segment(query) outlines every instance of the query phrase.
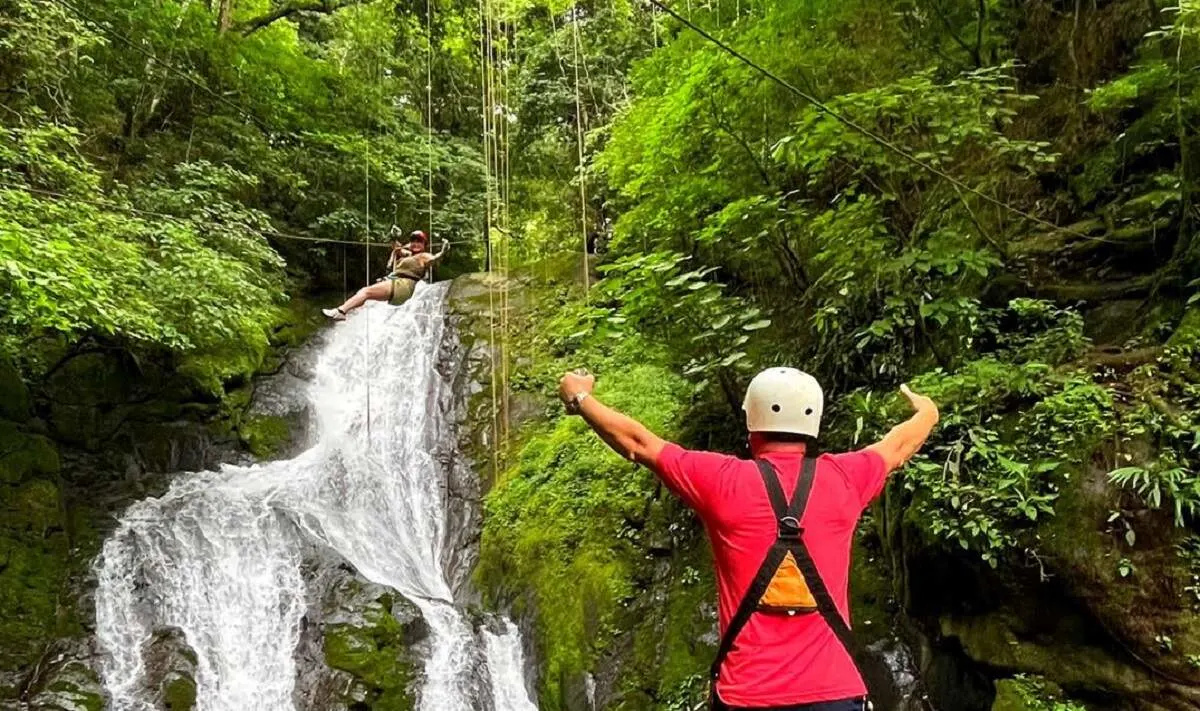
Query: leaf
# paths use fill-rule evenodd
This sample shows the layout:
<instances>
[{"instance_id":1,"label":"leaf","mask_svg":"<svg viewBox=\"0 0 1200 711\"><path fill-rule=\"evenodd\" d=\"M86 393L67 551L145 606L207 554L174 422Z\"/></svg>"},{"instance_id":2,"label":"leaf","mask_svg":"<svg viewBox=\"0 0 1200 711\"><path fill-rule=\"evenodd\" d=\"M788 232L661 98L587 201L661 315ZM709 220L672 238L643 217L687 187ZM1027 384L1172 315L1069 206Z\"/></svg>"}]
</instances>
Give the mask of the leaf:
<instances>
[{"instance_id":1,"label":"leaf","mask_svg":"<svg viewBox=\"0 0 1200 711\"><path fill-rule=\"evenodd\" d=\"M719 362L722 367L727 367L747 357L746 352L738 352L726 357Z\"/></svg>"},{"instance_id":2,"label":"leaf","mask_svg":"<svg viewBox=\"0 0 1200 711\"><path fill-rule=\"evenodd\" d=\"M742 326L743 330L750 331L755 331L763 329L771 325L771 319L762 319Z\"/></svg>"}]
</instances>

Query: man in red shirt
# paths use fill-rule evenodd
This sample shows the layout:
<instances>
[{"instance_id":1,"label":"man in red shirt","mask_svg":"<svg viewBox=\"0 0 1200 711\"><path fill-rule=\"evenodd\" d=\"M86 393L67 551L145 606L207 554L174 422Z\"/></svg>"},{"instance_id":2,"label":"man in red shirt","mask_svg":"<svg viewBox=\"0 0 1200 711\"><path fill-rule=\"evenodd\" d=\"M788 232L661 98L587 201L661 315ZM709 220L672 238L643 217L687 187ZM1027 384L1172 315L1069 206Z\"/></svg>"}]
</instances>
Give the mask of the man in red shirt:
<instances>
[{"instance_id":1,"label":"man in red shirt","mask_svg":"<svg viewBox=\"0 0 1200 711\"><path fill-rule=\"evenodd\" d=\"M744 405L754 461L711 452L689 451L659 438L638 422L604 405L593 396L594 377L583 372L567 373L560 382L560 396L570 412L581 415L595 432L620 455L652 469L675 494L699 514L710 537L716 571L722 648L713 667L715 709L770 709L776 711L860 711L865 705L866 687L845 644L849 634L848 578L853 533L861 513L882 489L888 473L901 466L920 448L939 419L934 401L901 387L916 413L875 444L855 452L823 455L804 464L818 434L823 407L823 392L814 377L793 368L771 368L757 375L748 388ZM813 589L802 588L811 607L781 611L766 604L763 588L777 567L766 559L780 545L793 569L807 567L811 574L795 575ZM800 498L801 511L790 522L786 514L788 495L793 503Z\"/></svg>"}]
</instances>

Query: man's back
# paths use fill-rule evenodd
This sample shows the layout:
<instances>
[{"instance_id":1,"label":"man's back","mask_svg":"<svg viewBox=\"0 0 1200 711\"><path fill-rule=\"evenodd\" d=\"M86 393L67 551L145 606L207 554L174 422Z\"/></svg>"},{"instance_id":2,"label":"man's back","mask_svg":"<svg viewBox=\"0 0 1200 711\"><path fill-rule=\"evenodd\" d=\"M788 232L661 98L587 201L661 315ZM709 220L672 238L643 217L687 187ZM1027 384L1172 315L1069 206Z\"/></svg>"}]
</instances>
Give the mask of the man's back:
<instances>
[{"instance_id":1,"label":"man's back","mask_svg":"<svg viewBox=\"0 0 1200 711\"><path fill-rule=\"evenodd\" d=\"M850 656L820 614L753 614L722 665L717 687L723 702L735 706L763 706L806 703L863 696L867 692ZM675 445L665 446L654 467L665 483L702 517L711 541L717 574L720 625L724 632L777 535L776 519L755 462L717 453L687 451ZM861 513L883 486L888 471L882 458L873 452L867 450L818 458L812 491L801 523L805 543L824 582L844 619L849 619L847 594L850 554L854 530ZM764 456L777 470L783 491L790 497L799 476L803 451L770 452Z\"/></svg>"}]
</instances>

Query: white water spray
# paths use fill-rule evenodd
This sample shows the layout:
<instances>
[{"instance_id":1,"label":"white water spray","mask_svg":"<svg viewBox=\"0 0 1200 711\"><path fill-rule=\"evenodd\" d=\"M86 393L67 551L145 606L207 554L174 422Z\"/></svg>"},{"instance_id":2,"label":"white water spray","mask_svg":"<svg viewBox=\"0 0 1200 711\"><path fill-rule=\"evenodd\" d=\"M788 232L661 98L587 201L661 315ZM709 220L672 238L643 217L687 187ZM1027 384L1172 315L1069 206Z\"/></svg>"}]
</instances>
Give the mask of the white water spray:
<instances>
[{"instance_id":1,"label":"white water spray","mask_svg":"<svg viewBox=\"0 0 1200 711\"><path fill-rule=\"evenodd\" d=\"M315 444L293 460L180 476L164 496L130 506L98 559L97 635L107 657L102 674L115 711L143 711L154 708L145 691L143 649L158 629L179 628L195 654L198 711L294 710L295 651L305 610L304 552L315 545L337 552L369 580L393 588L417 605L432 632L419 703L421 711L535 711L525 687L519 633L507 620L501 635L484 630L482 641L454 603L447 568L447 471L437 454L455 448L454 425L442 411L449 386L438 374L435 361L445 326L446 286L420 287L414 299L400 309L370 304L335 329L321 355L309 393L316 419Z\"/></svg>"}]
</instances>

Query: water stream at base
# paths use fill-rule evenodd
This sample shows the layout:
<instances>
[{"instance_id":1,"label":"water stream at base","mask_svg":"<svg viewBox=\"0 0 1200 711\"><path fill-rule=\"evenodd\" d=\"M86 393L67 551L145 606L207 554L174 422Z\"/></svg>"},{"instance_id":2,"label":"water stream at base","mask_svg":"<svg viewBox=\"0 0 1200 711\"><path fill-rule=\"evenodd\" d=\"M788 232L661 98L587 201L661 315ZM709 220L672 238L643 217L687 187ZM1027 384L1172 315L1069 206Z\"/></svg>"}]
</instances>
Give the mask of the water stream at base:
<instances>
[{"instance_id":1,"label":"water stream at base","mask_svg":"<svg viewBox=\"0 0 1200 711\"><path fill-rule=\"evenodd\" d=\"M537 711L526 689L519 631L510 621L478 634L454 602L449 577L448 475L444 454L456 447L455 425L444 412L449 386L434 367L445 327L446 286L420 287L414 299L400 309L372 303L335 328L320 356L308 395L316 421L312 446L294 459L180 476L165 495L130 506L97 560L97 636L106 656L102 677L116 711L154 709L145 689L146 662L142 652L157 630L178 628L196 655L197 708L201 711L295 710L296 652L306 607L305 559L315 549L336 552L370 581L393 588L418 606L431 632L419 702L420 711Z\"/></svg>"}]
</instances>

